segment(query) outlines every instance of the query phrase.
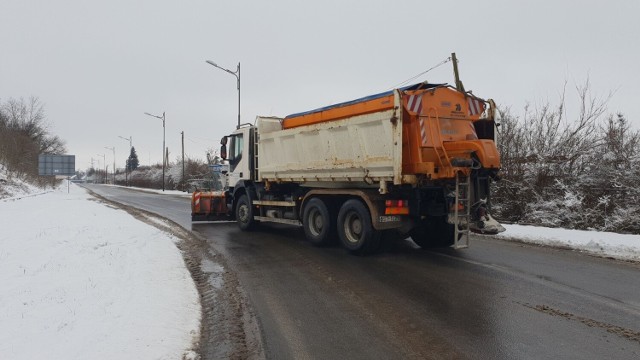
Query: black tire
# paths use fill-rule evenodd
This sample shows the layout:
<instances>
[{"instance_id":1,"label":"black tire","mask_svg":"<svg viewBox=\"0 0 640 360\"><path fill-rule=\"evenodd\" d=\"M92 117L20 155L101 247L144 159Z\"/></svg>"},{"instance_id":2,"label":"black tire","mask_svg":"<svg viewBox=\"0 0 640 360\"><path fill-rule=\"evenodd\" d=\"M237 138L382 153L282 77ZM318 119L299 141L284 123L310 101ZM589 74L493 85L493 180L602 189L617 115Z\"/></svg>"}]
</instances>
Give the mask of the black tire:
<instances>
[{"instance_id":1,"label":"black tire","mask_svg":"<svg viewBox=\"0 0 640 360\"><path fill-rule=\"evenodd\" d=\"M338 216L338 232L342 245L353 254L364 254L376 251L380 248L381 232L374 229L372 225L369 211L363 203L358 200L352 199L345 202L341 207Z\"/></svg>"},{"instance_id":2,"label":"black tire","mask_svg":"<svg viewBox=\"0 0 640 360\"><path fill-rule=\"evenodd\" d=\"M446 221L446 216L441 216L439 217L430 217L422 221L420 225L411 230L411 238L417 245L424 249L449 247L454 244L455 232L454 225L450 224Z\"/></svg>"},{"instance_id":3,"label":"black tire","mask_svg":"<svg viewBox=\"0 0 640 360\"><path fill-rule=\"evenodd\" d=\"M255 228L257 222L254 218L253 213L253 208L247 195L241 195L237 202L236 206L235 213L236 220L241 230L245 231L249 231Z\"/></svg>"},{"instance_id":4,"label":"black tire","mask_svg":"<svg viewBox=\"0 0 640 360\"><path fill-rule=\"evenodd\" d=\"M335 223L335 218L332 217L329 208L325 202L318 198L311 198L305 205L303 213L303 227L305 235L309 242L316 246L326 246L333 242L336 236Z\"/></svg>"}]
</instances>

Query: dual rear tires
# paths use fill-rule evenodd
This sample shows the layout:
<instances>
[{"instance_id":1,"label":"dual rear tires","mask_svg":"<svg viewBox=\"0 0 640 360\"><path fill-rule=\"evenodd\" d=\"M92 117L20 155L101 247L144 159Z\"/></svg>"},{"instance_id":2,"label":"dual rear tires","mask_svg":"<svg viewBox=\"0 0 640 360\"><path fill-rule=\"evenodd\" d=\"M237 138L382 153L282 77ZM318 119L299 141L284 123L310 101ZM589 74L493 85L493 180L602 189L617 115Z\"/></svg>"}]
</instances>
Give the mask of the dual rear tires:
<instances>
[{"instance_id":1,"label":"dual rear tires","mask_svg":"<svg viewBox=\"0 0 640 360\"><path fill-rule=\"evenodd\" d=\"M306 203L303 213L303 226L306 237L315 246L325 246L334 243L338 237L343 246L353 254L363 254L377 252L381 247L382 233L373 229L370 212L360 200L350 199L343 203L336 216L334 206L320 198L312 198Z\"/></svg>"},{"instance_id":2,"label":"dual rear tires","mask_svg":"<svg viewBox=\"0 0 640 360\"><path fill-rule=\"evenodd\" d=\"M359 255L375 253L382 249L384 240L383 232L375 230L372 224L370 212L363 202L357 199L350 199L344 202L336 215L336 207L330 202L318 197L311 199L305 204L302 221L306 238L315 246L325 246L333 244L339 240L343 247L353 254ZM446 223L446 217L432 217L411 231L411 237L414 242L423 249L443 247L448 247L454 244L455 231L453 225ZM247 195L241 195L236 206L236 219L241 229L246 231L253 230L258 222L254 219L253 208Z\"/></svg>"},{"instance_id":3,"label":"dual rear tires","mask_svg":"<svg viewBox=\"0 0 640 360\"><path fill-rule=\"evenodd\" d=\"M305 235L309 242L316 246L325 246L330 244L335 241L336 235L336 231L335 216L332 216L335 211L330 211L330 207L326 202L319 198L312 198L306 203L303 214L303 227Z\"/></svg>"},{"instance_id":4,"label":"dual rear tires","mask_svg":"<svg viewBox=\"0 0 640 360\"><path fill-rule=\"evenodd\" d=\"M380 250L382 238L382 232L374 229L372 225L370 212L360 200L352 199L345 202L340 209L338 216L338 232L342 245L352 253L358 255L363 254L374 253Z\"/></svg>"},{"instance_id":5,"label":"dual rear tires","mask_svg":"<svg viewBox=\"0 0 640 360\"><path fill-rule=\"evenodd\" d=\"M344 248L354 254L360 255L378 252L382 249L383 237L383 232L374 230L369 210L362 201L355 199L350 199L344 202L336 215L336 207L329 201L317 197L309 200L304 207L302 221L306 238L315 246L326 246L336 243L338 239ZM254 209L247 195L242 195L238 200L235 211L236 220L240 228L245 231L253 230L256 226L257 222L254 217Z\"/></svg>"}]
</instances>

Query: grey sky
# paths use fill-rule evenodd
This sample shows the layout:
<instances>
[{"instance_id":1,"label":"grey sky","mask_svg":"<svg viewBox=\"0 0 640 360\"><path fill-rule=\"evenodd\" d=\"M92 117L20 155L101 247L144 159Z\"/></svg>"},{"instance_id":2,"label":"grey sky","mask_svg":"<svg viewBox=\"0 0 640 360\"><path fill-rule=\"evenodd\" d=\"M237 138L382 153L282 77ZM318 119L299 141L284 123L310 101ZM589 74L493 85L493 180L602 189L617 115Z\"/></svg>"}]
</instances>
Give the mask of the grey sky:
<instances>
[{"instance_id":1,"label":"grey sky","mask_svg":"<svg viewBox=\"0 0 640 360\"><path fill-rule=\"evenodd\" d=\"M117 167L123 167L129 144L117 136L132 137L142 164L161 162L162 122L143 113L166 114L166 136L172 162L180 154L180 132L184 130L186 154L204 159L206 147L218 148L219 138L233 130L237 120L236 78L205 63L206 58L234 71L241 61L242 93L242 122L253 122L256 115L282 116L384 91L442 61L455 51L460 61L461 76L466 88L482 98L494 98L500 105L510 105L514 113L521 114L525 102L556 102L566 79L568 95L574 96L574 85L590 78L594 94L604 96L615 90L608 110L625 113L636 129L640 128L638 97L640 50L640 1L466 1L283 1L78 1L0 0L0 100L36 95L43 101L52 132L66 140L70 154L76 154L76 168L87 169L92 158L106 153L108 165L113 163L111 151L103 148L115 146ZM454 83L450 63L418 79ZM569 108L569 116L575 115L575 108Z\"/></svg>"}]
</instances>

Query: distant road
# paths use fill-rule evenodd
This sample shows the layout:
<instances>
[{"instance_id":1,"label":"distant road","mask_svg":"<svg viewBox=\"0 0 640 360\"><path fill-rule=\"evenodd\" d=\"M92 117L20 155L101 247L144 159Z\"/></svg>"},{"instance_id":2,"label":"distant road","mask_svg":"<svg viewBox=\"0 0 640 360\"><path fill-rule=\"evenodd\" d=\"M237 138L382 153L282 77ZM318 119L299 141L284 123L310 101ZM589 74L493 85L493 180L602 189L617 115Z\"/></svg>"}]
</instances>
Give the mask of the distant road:
<instances>
[{"instance_id":1,"label":"distant road","mask_svg":"<svg viewBox=\"0 0 640 360\"><path fill-rule=\"evenodd\" d=\"M235 272L258 320L266 357L270 359L435 359L446 358L503 359L640 359L640 265L592 257L575 252L513 243L485 238L473 238L470 249L458 250L421 251L409 240L402 241L391 252L367 257L352 256L340 248L315 248L306 242L301 228L265 224L256 232L241 232L234 223L191 225L189 199L96 185L86 185L89 189L109 199L157 213L205 237L212 251L224 256L231 270Z\"/></svg>"}]
</instances>

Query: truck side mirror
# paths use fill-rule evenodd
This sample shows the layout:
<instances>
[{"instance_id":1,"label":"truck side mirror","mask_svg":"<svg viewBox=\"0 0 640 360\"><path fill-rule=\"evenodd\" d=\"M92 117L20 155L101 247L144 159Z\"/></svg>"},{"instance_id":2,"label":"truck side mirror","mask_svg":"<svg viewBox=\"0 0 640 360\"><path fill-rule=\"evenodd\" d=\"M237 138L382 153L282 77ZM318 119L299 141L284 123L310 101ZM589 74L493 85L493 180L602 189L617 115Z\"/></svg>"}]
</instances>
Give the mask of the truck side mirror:
<instances>
[{"instance_id":1,"label":"truck side mirror","mask_svg":"<svg viewBox=\"0 0 640 360\"><path fill-rule=\"evenodd\" d=\"M224 160L228 159L227 158L227 149L226 144L222 144L221 147L220 153L220 157ZM226 140L226 137L225 138Z\"/></svg>"},{"instance_id":2,"label":"truck side mirror","mask_svg":"<svg viewBox=\"0 0 640 360\"><path fill-rule=\"evenodd\" d=\"M225 136L221 138L220 144L222 145L226 145L228 140L228 138L229 137Z\"/></svg>"}]
</instances>

